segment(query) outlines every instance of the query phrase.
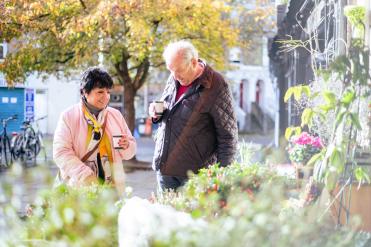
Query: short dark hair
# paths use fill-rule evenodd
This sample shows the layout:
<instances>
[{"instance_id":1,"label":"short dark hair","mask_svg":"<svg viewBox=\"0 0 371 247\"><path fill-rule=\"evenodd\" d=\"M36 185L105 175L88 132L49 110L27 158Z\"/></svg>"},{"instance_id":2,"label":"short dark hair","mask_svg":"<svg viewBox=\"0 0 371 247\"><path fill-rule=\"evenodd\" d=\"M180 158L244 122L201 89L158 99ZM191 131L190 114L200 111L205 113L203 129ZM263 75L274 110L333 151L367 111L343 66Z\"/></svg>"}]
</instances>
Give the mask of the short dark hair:
<instances>
[{"instance_id":1,"label":"short dark hair","mask_svg":"<svg viewBox=\"0 0 371 247\"><path fill-rule=\"evenodd\" d=\"M104 69L97 67L91 67L86 70L82 75L80 86L80 91L81 95L85 92L89 94L94 88L107 88L111 89L113 86L113 81L110 75Z\"/></svg>"}]
</instances>

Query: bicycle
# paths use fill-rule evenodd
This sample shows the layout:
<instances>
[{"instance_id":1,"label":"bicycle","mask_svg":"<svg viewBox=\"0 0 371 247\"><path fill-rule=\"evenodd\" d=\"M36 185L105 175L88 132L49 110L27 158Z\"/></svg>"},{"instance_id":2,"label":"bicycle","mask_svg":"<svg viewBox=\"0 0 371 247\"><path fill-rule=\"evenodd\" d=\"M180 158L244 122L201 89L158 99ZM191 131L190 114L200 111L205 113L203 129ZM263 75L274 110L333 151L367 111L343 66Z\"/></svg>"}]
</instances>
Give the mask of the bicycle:
<instances>
[{"instance_id":1,"label":"bicycle","mask_svg":"<svg viewBox=\"0 0 371 247\"><path fill-rule=\"evenodd\" d=\"M31 164L36 165L36 158L42 148L44 151L44 157L46 162L47 157L46 156L46 152L42 137L42 133L39 128L38 122L46 118L48 116L44 116L35 120L34 122L36 126L36 132L30 121L24 121L21 128L24 131L18 134L18 133L14 135L11 142L11 146L12 152L14 159L20 159L24 166L29 161Z\"/></svg>"},{"instance_id":2,"label":"bicycle","mask_svg":"<svg viewBox=\"0 0 371 247\"><path fill-rule=\"evenodd\" d=\"M8 137L7 130L7 124L9 121L17 119L17 115L14 115L10 117L5 119L2 119L2 124L3 130L0 136L0 168L8 168L11 164L13 160L12 159L12 153L9 136Z\"/></svg>"}]
</instances>

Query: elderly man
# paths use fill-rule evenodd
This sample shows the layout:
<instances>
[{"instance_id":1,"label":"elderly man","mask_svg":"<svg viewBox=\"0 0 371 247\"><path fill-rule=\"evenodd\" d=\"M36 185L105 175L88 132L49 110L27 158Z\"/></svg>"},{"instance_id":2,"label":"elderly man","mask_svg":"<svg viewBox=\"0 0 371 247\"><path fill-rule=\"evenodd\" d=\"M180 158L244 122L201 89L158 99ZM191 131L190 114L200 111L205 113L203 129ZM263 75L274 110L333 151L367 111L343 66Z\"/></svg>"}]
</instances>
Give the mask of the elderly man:
<instances>
[{"instance_id":1,"label":"elderly man","mask_svg":"<svg viewBox=\"0 0 371 247\"><path fill-rule=\"evenodd\" d=\"M168 44L163 54L168 69L171 73L161 99L164 103L166 110L160 115L156 114L154 103L149 105L149 113L155 123L159 123L159 127L155 138L156 144L153 162L153 169L157 171L157 178L160 191L167 189L176 189L187 181L187 175L189 171L196 173L201 169L217 162L222 166L228 166L232 161L236 152L237 136L237 124L235 114L233 110L231 94L230 90L222 75L215 71L204 61L198 58L198 52L190 42L183 41Z\"/></svg>"}]
</instances>

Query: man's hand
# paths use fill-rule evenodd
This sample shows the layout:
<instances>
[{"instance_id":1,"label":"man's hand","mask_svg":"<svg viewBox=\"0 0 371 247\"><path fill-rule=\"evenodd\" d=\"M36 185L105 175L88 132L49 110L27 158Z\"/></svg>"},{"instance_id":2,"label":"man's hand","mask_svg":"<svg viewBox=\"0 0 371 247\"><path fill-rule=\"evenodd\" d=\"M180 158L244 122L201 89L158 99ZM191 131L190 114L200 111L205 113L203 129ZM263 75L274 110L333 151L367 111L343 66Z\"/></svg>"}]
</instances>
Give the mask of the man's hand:
<instances>
[{"instance_id":1,"label":"man's hand","mask_svg":"<svg viewBox=\"0 0 371 247\"><path fill-rule=\"evenodd\" d=\"M153 103L150 103L148 113L149 111L149 116L155 119L159 118L160 117L162 116L157 115L155 111L155 103L151 102Z\"/></svg>"}]
</instances>

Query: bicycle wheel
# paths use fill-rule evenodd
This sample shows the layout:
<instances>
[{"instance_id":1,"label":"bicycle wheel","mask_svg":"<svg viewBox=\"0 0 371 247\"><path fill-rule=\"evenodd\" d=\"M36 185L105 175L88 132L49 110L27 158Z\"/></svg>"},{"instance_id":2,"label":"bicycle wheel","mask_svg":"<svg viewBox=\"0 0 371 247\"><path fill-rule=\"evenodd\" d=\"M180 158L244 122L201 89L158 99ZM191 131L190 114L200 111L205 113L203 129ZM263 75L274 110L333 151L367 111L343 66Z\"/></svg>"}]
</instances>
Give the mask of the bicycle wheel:
<instances>
[{"instance_id":1,"label":"bicycle wheel","mask_svg":"<svg viewBox=\"0 0 371 247\"><path fill-rule=\"evenodd\" d=\"M10 146L10 141L8 137L4 137L2 141L1 158L1 164L2 162L3 166L8 167L11 165L12 161L12 156Z\"/></svg>"},{"instance_id":2,"label":"bicycle wheel","mask_svg":"<svg viewBox=\"0 0 371 247\"><path fill-rule=\"evenodd\" d=\"M36 156L40 153L41 149L41 145L39 140L37 138L35 145L35 154Z\"/></svg>"},{"instance_id":3,"label":"bicycle wheel","mask_svg":"<svg viewBox=\"0 0 371 247\"><path fill-rule=\"evenodd\" d=\"M2 145L2 141L0 138L0 172L2 168L6 166L3 165L2 159L3 161L2 148L3 150Z\"/></svg>"},{"instance_id":4,"label":"bicycle wheel","mask_svg":"<svg viewBox=\"0 0 371 247\"><path fill-rule=\"evenodd\" d=\"M11 147L12 153L14 160L16 160L20 158L22 151L22 145L23 136L21 135L16 135L18 136L14 136L11 141Z\"/></svg>"},{"instance_id":5,"label":"bicycle wheel","mask_svg":"<svg viewBox=\"0 0 371 247\"><path fill-rule=\"evenodd\" d=\"M37 149L38 147L37 143L31 140L29 140L24 150L23 157L21 158L24 163L27 166L35 166L36 164Z\"/></svg>"}]
</instances>

